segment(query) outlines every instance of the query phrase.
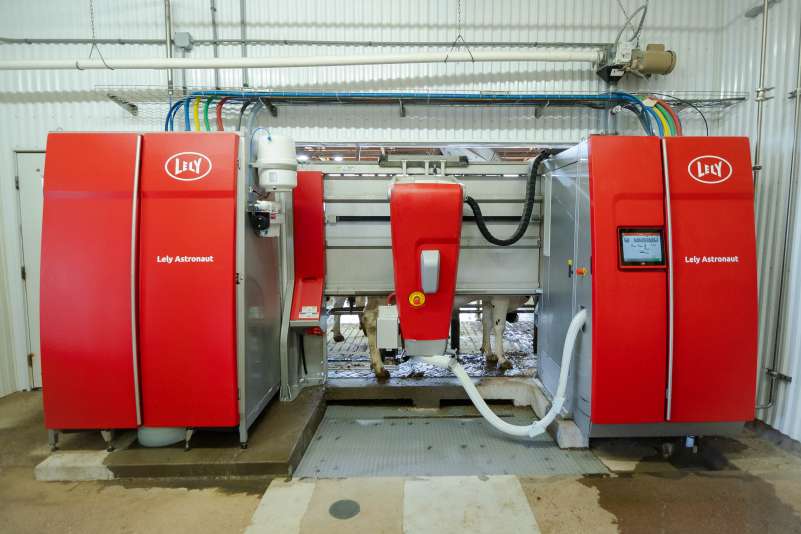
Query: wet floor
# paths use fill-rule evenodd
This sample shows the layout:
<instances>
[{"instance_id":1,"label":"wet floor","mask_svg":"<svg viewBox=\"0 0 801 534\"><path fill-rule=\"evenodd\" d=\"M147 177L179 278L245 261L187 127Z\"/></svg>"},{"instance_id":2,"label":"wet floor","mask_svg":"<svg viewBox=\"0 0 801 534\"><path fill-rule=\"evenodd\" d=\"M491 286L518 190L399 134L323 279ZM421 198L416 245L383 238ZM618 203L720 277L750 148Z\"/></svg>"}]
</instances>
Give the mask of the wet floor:
<instances>
[{"instance_id":1,"label":"wet floor","mask_svg":"<svg viewBox=\"0 0 801 534\"><path fill-rule=\"evenodd\" d=\"M496 363L487 361L481 352L482 340L482 325L475 314L463 314L460 328L461 332L460 341L459 360L469 375L474 377L497 376L531 376L535 375L536 357L533 352L533 335L534 323L531 314L520 314L520 319L516 322L507 324L504 337L504 353L512 364L512 368L505 370L499 368ZM339 343L335 341L332 327L334 318L329 318L328 343L328 378L368 378L372 376L367 339L359 327L356 316L342 316L341 331L345 339ZM398 355L385 357L384 363L393 378L438 378L452 376L449 371L419 362L406 359L402 351Z\"/></svg>"},{"instance_id":2,"label":"wet floor","mask_svg":"<svg viewBox=\"0 0 801 534\"><path fill-rule=\"evenodd\" d=\"M703 440L700 448L714 451L705 455L680 454L668 460L661 457L661 440L608 439L594 441L589 452L605 465L608 474L590 475L585 472L555 476L489 475L468 476L348 477L322 479L264 478L147 479L76 482L38 482L33 479L33 467L48 454L39 393L19 393L0 399L0 532L27 533L49 532L164 533L244 532L279 534L349 533L511 533L646 533L739 534L801 533L801 454L793 447L779 446L750 427L734 437ZM78 441L95 450L102 450L103 442L95 432L66 435L64 443ZM440 411L398 407L422 425ZM349 406L347 413L369 421L373 408ZM724 464L720 470L710 470L704 458L723 458ZM488 457L501 462L504 450L488 447ZM399 454L386 451L388 462ZM362 446L372 446L367 438Z\"/></svg>"}]
</instances>

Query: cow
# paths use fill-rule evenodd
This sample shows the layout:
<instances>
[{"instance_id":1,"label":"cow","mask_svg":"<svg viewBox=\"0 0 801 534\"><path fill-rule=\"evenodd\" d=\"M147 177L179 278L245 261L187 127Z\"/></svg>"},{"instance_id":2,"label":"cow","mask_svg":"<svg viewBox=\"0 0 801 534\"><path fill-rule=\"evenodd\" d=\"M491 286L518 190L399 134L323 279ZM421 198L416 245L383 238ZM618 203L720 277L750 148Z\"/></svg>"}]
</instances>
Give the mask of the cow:
<instances>
[{"instance_id":1,"label":"cow","mask_svg":"<svg viewBox=\"0 0 801 534\"><path fill-rule=\"evenodd\" d=\"M507 321L517 308L523 305L528 300L528 296L515 296L497 295L480 298L472 296L456 298L454 304L454 312L458 314L458 309L471 302L476 302L480 310L482 325L482 338L481 351L488 363L496 363L501 370L507 370L513 367L512 363L505 355L503 340ZM491 340L494 333L495 343L494 349Z\"/></svg>"},{"instance_id":2,"label":"cow","mask_svg":"<svg viewBox=\"0 0 801 534\"><path fill-rule=\"evenodd\" d=\"M352 306L359 307L363 307L363 311L360 316L360 327L367 338L372 371L379 380L385 380L389 378L390 374L386 369L382 360L380 351L377 345L377 330L378 306L387 301L387 295L380 296L357 297L352 301ZM341 332L341 315L335 315L332 329L334 342L340 342L344 341L344 337ZM338 308L344 307L346 301L346 297L337 297L333 299L333 307Z\"/></svg>"},{"instance_id":3,"label":"cow","mask_svg":"<svg viewBox=\"0 0 801 534\"><path fill-rule=\"evenodd\" d=\"M508 316L528 300L528 296L492 296L476 301L475 297L456 297L454 304L454 310L474 300L480 304L482 320L482 342L481 351L488 363L497 363L498 368L505 371L513 367L512 363L505 355L503 338ZM389 372L384 365L377 343L377 335L376 331L378 314L378 306L388 301L386 295L358 297L355 305L364 307L360 320L360 325L367 338L372 370L380 381L390 378ZM337 332L342 337L339 331L338 317L335 317L334 332L334 340L337 341ZM494 348L491 340L493 334L495 339Z\"/></svg>"},{"instance_id":4,"label":"cow","mask_svg":"<svg viewBox=\"0 0 801 534\"><path fill-rule=\"evenodd\" d=\"M332 329L333 333L333 342L344 342L344 337L341 332L341 315L337 314L334 317L333 325ZM347 300L347 297L336 297L330 299L333 308L343 308Z\"/></svg>"}]
</instances>

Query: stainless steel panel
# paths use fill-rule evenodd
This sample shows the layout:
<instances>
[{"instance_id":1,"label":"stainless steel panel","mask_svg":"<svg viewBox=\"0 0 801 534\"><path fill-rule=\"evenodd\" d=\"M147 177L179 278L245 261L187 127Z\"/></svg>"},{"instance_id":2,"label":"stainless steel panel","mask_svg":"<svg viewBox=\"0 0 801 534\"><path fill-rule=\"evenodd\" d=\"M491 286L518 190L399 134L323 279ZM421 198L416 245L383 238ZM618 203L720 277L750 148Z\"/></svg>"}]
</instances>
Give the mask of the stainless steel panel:
<instances>
[{"instance_id":1,"label":"stainless steel panel","mask_svg":"<svg viewBox=\"0 0 801 534\"><path fill-rule=\"evenodd\" d=\"M590 201L588 157L588 143L579 144L579 160L576 166L577 202L575 267L585 267L589 273L584 276L574 276L575 302L571 316L583 308L587 310L587 320L584 328L578 338L574 352L573 361L565 408L568 413L572 413L573 418L585 436L589 436L591 407L592 363L592 293L591 250Z\"/></svg>"},{"instance_id":2,"label":"stainless steel panel","mask_svg":"<svg viewBox=\"0 0 801 534\"><path fill-rule=\"evenodd\" d=\"M388 194L391 178L371 176L334 176L327 174L324 182L325 192L327 264L326 295L390 293L394 285L392 265ZM496 247L485 240L472 220L463 222L457 290L458 294L534 294L539 286L539 224L541 205L538 201L534 208L532 221L520 242L510 247ZM517 221L523 210L527 176L494 174L488 175L474 174L456 177L465 187L467 193L478 200L486 217L507 217L504 221L491 220L486 224L494 236L505 237L511 235L517 227ZM509 172L527 172L527 165L487 164L471 164L458 170L463 173L494 172L500 169ZM319 168L342 170L340 166L320 165ZM472 211L465 205L464 216L473 217ZM358 170L365 165L353 165L351 170ZM352 220L357 216L364 220Z\"/></svg>"},{"instance_id":3,"label":"stainless steel panel","mask_svg":"<svg viewBox=\"0 0 801 534\"><path fill-rule=\"evenodd\" d=\"M538 291L538 250L519 248L481 249L463 249L460 254L457 282L457 294L507 294L532 295ZM325 294L330 295L387 294L394 291L392 254L390 248L329 248L326 252L327 272Z\"/></svg>"},{"instance_id":4,"label":"stainless steel panel","mask_svg":"<svg viewBox=\"0 0 801 534\"><path fill-rule=\"evenodd\" d=\"M279 238L261 238L251 229L247 216L247 194L245 165L241 165L237 186L236 240L237 298L236 320L237 324L237 347L240 420L240 442L246 442L248 429L279 389L281 378L280 355L281 316L280 249ZM245 142L240 142L240 161L247 157Z\"/></svg>"},{"instance_id":5,"label":"stainless steel panel","mask_svg":"<svg viewBox=\"0 0 801 534\"><path fill-rule=\"evenodd\" d=\"M326 224L326 242L327 248L391 248L391 242L389 222L357 221L337 221L339 222ZM507 249L537 248L540 244L539 234L540 230L536 223L529 226L521 240L511 247L498 247L491 244L482 236L475 223L471 221L465 221L462 227L461 248L481 248L488 249L492 252L502 252ZM490 222L486 225L494 236L505 237L511 235L516 229L517 224L509 222L500 223Z\"/></svg>"},{"instance_id":6,"label":"stainless steel panel","mask_svg":"<svg viewBox=\"0 0 801 534\"><path fill-rule=\"evenodd\" d=\"M389 202L325 202L326 219L331 222L333 217L389 217ZM482 214L486 217L514 217L519 218L523 210L524 204L523 199L525 195L521 193L520 200L513 202L497 202L483 201L479 198L475 199L481 204ZM537 222L539 218L539 206L535 205L532 216L533 222ZM465 204L463 212L464 216L473 217L473 211Z\"/></svg>"},{"instance_id":7,"label":"stainless steel panel","mask_svg":"<svg viewBox=\"0 0 801 534\"><path fill-rule=\"evenodd\" d=\"M553 235L550 245L550 256L543 257L543 290L538 317L539 346L538 375L546 390L553 396L557 386L564 339L575 309L575 277L569 276L568 260L575 263L576 255L577 224L579 220L577 180L580 172L585 172L586 167L579 164L579 155L577 150L569 150L558 155L548 161L547 166L550 183L550 227Z\"/></svg>"}]
</instances>

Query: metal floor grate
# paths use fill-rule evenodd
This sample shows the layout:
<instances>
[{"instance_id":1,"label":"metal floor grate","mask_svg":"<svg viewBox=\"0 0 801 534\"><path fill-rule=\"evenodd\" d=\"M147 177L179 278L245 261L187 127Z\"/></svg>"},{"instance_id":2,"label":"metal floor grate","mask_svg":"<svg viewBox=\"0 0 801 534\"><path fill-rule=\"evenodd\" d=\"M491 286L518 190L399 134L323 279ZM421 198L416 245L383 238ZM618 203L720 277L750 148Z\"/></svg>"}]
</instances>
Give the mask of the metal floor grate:
<instances>
[{"instance_id":1,"label":"metal floor grate","mask_svg":"<svg viewBox=\"0 0 801 534\"><path fill-rule=\"evenodd\" d=\"M505 437L494 430L470 408L454 407L433 412L407 408L330 406L296 472L295 477L321 478L387 476L519 475L535 476L608 473L607 468L588 450L560 450L550 437L545 435L532 440L521 440ZM518 424L530 424L532 413L528 408L496 407L497 413L509 421Z\"/></svg>"}]
</instances>

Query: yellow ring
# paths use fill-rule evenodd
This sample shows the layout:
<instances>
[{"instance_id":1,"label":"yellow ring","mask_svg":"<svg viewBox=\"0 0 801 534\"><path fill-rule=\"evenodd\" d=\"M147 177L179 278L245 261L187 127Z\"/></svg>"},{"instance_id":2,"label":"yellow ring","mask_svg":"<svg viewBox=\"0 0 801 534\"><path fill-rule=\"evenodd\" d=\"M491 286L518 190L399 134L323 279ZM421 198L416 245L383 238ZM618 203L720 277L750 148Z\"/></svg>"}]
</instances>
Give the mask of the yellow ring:
<instances>
[{"instance_id":1,"label":"yellow ring","mask_svg":"<svg viewBox=\"0 0 801 534\"><path fill-rule=\"evenodd\" d=\"M410 293L408 299L411 306L416 308L424 305L426 299L425 294L420 291L417 291Z\"/></svg>"}]
</instances>

